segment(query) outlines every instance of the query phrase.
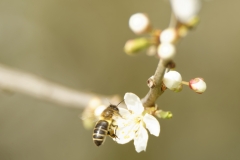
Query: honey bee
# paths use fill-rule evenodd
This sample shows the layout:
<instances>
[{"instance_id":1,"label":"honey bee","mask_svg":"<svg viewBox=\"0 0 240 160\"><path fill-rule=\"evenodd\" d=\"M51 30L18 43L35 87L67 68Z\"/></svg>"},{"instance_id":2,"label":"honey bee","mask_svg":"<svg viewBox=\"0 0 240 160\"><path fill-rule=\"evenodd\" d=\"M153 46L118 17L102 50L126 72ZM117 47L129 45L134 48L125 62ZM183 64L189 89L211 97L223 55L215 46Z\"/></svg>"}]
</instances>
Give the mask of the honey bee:
<instances>
[{"instance_id":1,"label":"honey bee","mask_svg":"<svg viewBox=\"0 0 240 160\"><path fill-rule=\"evenodd\" d=\"M117 127L114 123L113 116L122 116L119 114L119 110L117 106L118 105L113 105L111 104L101 113L100 120L96 123L95 128L94 127L92 138L93 136L93 142L98 146L99 146L104 143L105 140L107 135L108 135L113 138L117 138L116 134L115 134ZM120 101L119 105L121 103Z\"/></svg>"}]
</instances>

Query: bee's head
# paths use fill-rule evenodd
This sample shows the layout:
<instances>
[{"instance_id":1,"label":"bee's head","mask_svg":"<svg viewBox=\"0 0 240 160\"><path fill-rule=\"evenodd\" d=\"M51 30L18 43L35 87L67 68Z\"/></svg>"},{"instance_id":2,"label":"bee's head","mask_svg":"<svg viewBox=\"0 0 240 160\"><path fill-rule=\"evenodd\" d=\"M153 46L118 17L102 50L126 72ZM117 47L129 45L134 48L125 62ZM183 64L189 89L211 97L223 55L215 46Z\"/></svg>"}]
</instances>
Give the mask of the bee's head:
<instances>
[{"instance_id":1,"label":"bee's head","mask_svg":"<svg viewBox=\"0 0 240 160\"><path fill-rule=\"evenodd\" d=\"M109 107L115 111L119 112L119 110L117 106L115 105L110 104L110 106Z\"/></svg>"}]
</instances>

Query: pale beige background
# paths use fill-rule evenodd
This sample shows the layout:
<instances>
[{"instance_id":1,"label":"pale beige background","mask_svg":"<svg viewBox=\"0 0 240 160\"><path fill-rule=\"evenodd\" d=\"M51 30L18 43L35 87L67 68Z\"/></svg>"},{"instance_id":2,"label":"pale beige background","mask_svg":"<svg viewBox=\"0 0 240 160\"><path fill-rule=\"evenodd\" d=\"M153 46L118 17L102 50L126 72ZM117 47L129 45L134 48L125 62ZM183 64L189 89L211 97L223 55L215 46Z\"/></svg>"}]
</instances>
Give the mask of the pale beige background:
<instances>
[{"instance_id":1,"label":"pale beige background","mask_svg":"<svg viewBox=\"0 0 240 160\"><path fill-rule=\"evenodd\" d=\"M78 116L82 110L70 109L19 94L8 95L3 92L0 93L0 160L101 160L120 159L131 160L135 159L142 160L237 160L240 156L240 98L239 94L240 86L239 65L240 51L240 0L205 0L201 12L201 22L197 29L180 43L176 60L177 64L177 69L182 75L184 80L199 76L205 77L208 87L206 93L199 95L194 93L185 87L181 93L175 93L168 91L158 100L158 104L162 109L172 111L175 117L170 120L160 120L161 126L161 133L159 138L150 135L147 152L139 154L135 152L133 144L118 145L108 138L105 144L99 148L93 145L91 137L92 131L85 130ZM146 1L132 0L117 1L113 0L70 0L66 1L54 0L0 0L0 63L35 74L77 90L90 91L103 94L119 94L123 96L125 92L133 92L143 97L147 92L146 80L153 74L157 64L157 58L147 57L144 53L136 57L128 57L122 50L125 40L136 37L128 28L128 19L131 14L138 12L144 12L148 13L155 27L165 28L168 24L170 15L170 7L167 0L150 0Z\"/></svg>"}]
</instances>

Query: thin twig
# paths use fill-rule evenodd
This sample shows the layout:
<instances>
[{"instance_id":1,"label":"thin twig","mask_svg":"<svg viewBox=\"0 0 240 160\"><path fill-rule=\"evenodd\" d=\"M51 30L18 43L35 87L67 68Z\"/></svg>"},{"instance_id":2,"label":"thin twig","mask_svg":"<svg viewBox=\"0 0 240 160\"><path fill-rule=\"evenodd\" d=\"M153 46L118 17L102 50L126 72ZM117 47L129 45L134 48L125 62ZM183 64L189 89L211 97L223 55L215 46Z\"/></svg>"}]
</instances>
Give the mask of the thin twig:
<instances>
[{"instance_id":1,"label":"thin twig","mask_svg":"<svg viewBox=\"0 0 240 160\"><path fill-rule=\"evenodd\" d=\"M170 61L164 61L160 59L154 75L153 78L149 78L148 83L148 85L150 89L146 96L141 100L143 104L144 107L154 107L157 99L164 91L163 89L162 91L162 80L165 73L166 67ZM175 16L172 12L170 20L169 27L175 27L177 21Z\"/></svg>"},{"instance_id":2,"label":"thin twig","mask_svg":"<svg viewBox=\"0 0 240 160\"><path fill-rule=\"evenodd\" d=\"M63 86L46 80L40 77L27 73L10 68L0 64L0 87L3 91L7 91L21 93L29 96L59 104L66 107L75 108L84 108L88 106L91 101L95 98L99 99L103 102L107 104L110 103L107 101L110 97L90 93L80 92L76 90L68 88Z\"/></svg>"}]
</instances>

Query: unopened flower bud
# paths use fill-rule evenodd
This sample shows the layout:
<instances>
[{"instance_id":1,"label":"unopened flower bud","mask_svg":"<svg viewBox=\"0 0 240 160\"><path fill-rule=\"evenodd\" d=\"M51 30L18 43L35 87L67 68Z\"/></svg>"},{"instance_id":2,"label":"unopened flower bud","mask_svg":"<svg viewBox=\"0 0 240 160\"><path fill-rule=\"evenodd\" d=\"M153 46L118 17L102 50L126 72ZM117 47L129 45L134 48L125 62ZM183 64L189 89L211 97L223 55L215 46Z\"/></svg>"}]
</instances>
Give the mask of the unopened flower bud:
<instances>
[{"instance_id":1,"label":"unopened flower bud","mask_svg":"<svg viewBox=\"0 0 240 160\"><path fill-rule=\"evenodd\" d=\"M180 91L181 89L182 83L181 85L182 79L182 78L180 74L176 71L170 71L166 73L165 74L163 80L164 85L169 89L178 92L176 91Z\"/></svg>"},{"instance_id":2,"label":"unopened flower bud","mask_svg":"<svg viewBox=\"0 0 240 160\"><path fill-rule=\"evenodd\" d=\"M167 119L168 119L172 118L173 114L169 111L167 111L157 110L155 113L156 116L160 118Z\"/></svg>"},{"instance_id":3,"label":"unopened flower bud","mask_svg":"<svg viewBox=\"0 0 240 160\"><path fill-rule=\"evenodd\" d=\"M149 40L145 38L137 38L139 39L128 40L125 45L124 48L124 50L127 54L132 55L150 46L151 44Z\"/></svg>"},{"instance_id":4,"label":"unopened flower bud","mask_svg":"<svg viewBox=\"0 0 240 160\"><path fill-rule=\"evenodd\" d=\"M206 90L206 84L202 78L196 78L189 81L189 87L197 93L201 94L202 93Z\"/></svg>"},{"instance_id":5,"label":"unopened flower bud","mask_svg":"<svg viewBox=\"0 0 240 160\"><path fill-rule=\"evenodd\" d=\"M145 33L151 30L149 29L151 28L149 19L147 15L142 13L137 13L135 14L134 14L130 17L129 22L129 26L132 31L136 34L140 34Z\"/></svg>"},{"instance_id":6,"label":"unopened flower bud","mask_svg":"<svg viewBox=\"0 0 240 160\"><path fill-rule=\"evenodd\" d=\"M176 52L175 46L173 44L169 43L161 43L158 48L158 54L161 59L168 61L172 60L175 56Z\"/></svg>"},{"instance_id":7,"label":"unopened flower bud","mask_svg":"<svg viewBox=\"0 0 240 160\"><path fill-rule=\"evenodd\" d=\"M173 28L168 28L164 30L163 30L160 35L160 42L162 43L166 43L164 42L168 43L172 43L176 41L178 37L177 34L176 30Z\"/></svg>"},{"instance_id":8,"label":"unopened flower bud","mask_svg":"<svg viewBox=\"0 0 240 160\"><path fill-rule=\"evenodd\" d=\"M197 16L198 13L201 7L201 5L200 0L171 0L170 3L171 1L172 8L175 15L178 20L183 23L189 23L189 21L191 21L193 17Z\"/></svg>"}]
</instances>

